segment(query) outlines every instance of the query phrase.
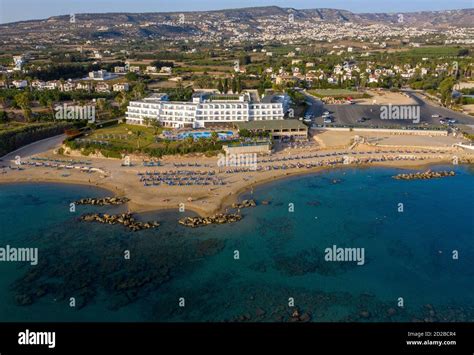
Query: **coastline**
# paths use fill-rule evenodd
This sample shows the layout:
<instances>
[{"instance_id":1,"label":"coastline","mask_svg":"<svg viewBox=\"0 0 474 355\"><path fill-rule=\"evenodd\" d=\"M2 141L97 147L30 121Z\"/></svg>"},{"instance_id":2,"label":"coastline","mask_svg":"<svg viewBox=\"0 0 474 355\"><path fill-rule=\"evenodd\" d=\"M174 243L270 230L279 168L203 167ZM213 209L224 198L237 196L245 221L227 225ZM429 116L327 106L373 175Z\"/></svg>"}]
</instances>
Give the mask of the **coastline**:
<instances>
[{"instance_id":1,"label":"coastline","mask_svg":"<svg viewBox=\"0 0 474 355\"><path fill-rule=\"evenodd\" d=\"M424 169L434 165L442 165L450 162L449 159L431 159L422 161L389 161L359 164L352 164L332 166L321 166L308 169L302 169L283 172L280 170L269 172L269 176L253 179L240 186L231 186L232 189L226 194L222 196L218 194L211 197L210 205L209 209L201 208L194 203L187 203L185 209L193 212L202 217L204 217L230 209L233 203L237 202L243 194L247 193L252 189L269 183L287 178L312 174L328 170L351 168L390 167L409 170ZM85 181L82 179L62 179L58 177L31 177L3 176L0 180L0 186L4 184L39 183L64 184L87 186L102 189L107 191L113 196L125 196L131 199L126 205L130 212L139 214L143 213L169 211L177 210L179 206L174 206L166 200L159 202L155 201L148 203L144 203L140 198L134 199L133 192L129 191L128 194L126 187L118 185L104 179L92 181ZM195 202L201 201L198 199L192 201ZM138 186L137 190L142 187Z\"/></svg>"},{"instance_id":2,"label":"coastline","mask_svg":"<svg viewBox=\"0 0 474 355\"><path fill-rule=\"evenodd\" d=\"M380 162L369 164L352 164L336 166L327 166L317 167L301 171L297 171L281 175L277 175L266 179L263 179L238 190L234 194L224 197L220 206L220 210L224 210L239 200L242 195L247 193L252 189L274 182L289 178L312 174L320 172L334 170L350 168L359 168L361 169L375 167L390 167L400 169L414 170L421 169L426 169L431 166L436 165L442 165L450 162L450 159L442 160L434 160L429 162L425 161L424 162L416 161L411 162L403 161L392 161Z\"/></svg>"}]
</instances>

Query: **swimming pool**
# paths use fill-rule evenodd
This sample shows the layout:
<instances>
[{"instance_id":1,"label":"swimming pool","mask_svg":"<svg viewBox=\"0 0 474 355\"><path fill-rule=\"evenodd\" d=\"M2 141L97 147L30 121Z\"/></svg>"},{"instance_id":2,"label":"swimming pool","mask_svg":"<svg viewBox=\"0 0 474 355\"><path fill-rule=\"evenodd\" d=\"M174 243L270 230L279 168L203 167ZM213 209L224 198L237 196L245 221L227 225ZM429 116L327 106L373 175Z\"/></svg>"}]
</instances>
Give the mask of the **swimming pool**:
<instances>
[{"instance_id":1,"label":"swimming pool","mask_svg":"<svg viewBox=\"0 0 474 355\"><path fill-rule=\"evenodd\" d=\"M187 132L179 134L178 133L178 138L181 139L185 139L189 137L193 137L194 139L205 138L210 138L212 133L213 132L209 132L205 131L207 132ZM221 139L229 139L232 135L233 137L233 133L232 131L228 131L226 132L218 132L218 138Z\"/></svg>"}]
</instances>

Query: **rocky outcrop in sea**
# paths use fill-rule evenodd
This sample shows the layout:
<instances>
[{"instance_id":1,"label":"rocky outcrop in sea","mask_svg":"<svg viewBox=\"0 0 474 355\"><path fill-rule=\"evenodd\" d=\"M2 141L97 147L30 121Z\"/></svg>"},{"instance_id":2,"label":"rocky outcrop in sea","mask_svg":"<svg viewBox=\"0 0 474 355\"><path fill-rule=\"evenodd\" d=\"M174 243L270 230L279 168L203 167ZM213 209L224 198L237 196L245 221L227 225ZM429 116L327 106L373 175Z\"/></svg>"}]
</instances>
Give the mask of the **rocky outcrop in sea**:
<instances>
[{"instance_id":1,"label":"rocky outcrop in sea","mask_svg":"<svg viewBox=\"0 0 474 355\"><path fill-rule=\"evenodd\" d=\"M76 205L95 205L99 206L110 205L119 205L124 204L130 201L131 200L126 197L106 197L102 198L85 198L75 202Z\"/></svg>"},{"instance_id":2,"label":"rocky outcrop in sea","mask_svg":"<svg viewBox=\"0 0 474 355\"><path fill-rule=\"evenodd\" d=\"M253 200L243 200L243 201L239 203L235 203L231 205L233 206L231 207L239 209L246 208L254 207L256 206L256 202Z\"/></svg>"},{"instance_id":3,"label":"rocky outcrop in sea","mask_svg":"<svg viewBox=\"0 0 474 355\"><path fill-rule=\"evenodd\" d=\"M80 216L82 221L91 222L98 222L104 224L109 224L113 225L117 224L121 224L127 227L133 231L138 231L146 229L150 229L158 227L160 224L157 222L152 221L150 222L140 222L135 219L131 213L126 213L114 215L95 213Z\"/></svg>"},{"instance_id":4,"label":"rocky outcrop in sea","mask_svg":"<svg viewBox=\"0 0 474 355\"><path fill-rule=\"evenodd\" d=\"M191 228L215 224L223 224L232 223L242 220L242 216L239 214L217 214L212 216L206 217L186 217L179 220L179 224L189 227L193 227Z\"/></svg>"},{"instance_id":5,"label":"rocky outcrop in sea","mask_svg":"<svg viewBox=\"0 0 474 355\"><path fill-rule=\"evenodd\" d=\"M395 176L393 176L394 179L401 180L424 180L438 178L453 176L455 176L455 172L453 171L441 171L437 172L429 170L426 170L428 171L406 174L399 174Z\"/></svg>"}]
</instances>

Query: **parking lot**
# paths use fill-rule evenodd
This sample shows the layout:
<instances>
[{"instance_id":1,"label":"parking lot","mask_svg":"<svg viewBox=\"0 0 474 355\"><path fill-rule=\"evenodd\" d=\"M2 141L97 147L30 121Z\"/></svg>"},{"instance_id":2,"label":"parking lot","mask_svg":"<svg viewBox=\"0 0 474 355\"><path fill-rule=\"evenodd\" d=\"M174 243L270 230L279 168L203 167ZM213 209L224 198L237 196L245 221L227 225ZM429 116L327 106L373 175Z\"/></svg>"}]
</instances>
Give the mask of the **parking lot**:
<instances>
[{"instance_id":1,"label":"parking lot","mask_svg":"<svg viewBox=\"0 0 474 355\"><path fill-rule=\"evenodd\" d=\"M474 125L474 118L464 114L458 113L448 109L427 103L415 94L408 94L415 100L416 104L420 106L420 123L415 123L411 120L405 119L389 120L385 119L381 119L381 105L361 105L357 104L325 105L312 105L319 108L314 112L316 117L313 122L319 125L323 125L323 119L321 116L324 111L328 111L331 115L333 119L333 125L359 126L364 127L405 127L436 126L443 127L439 120L448 118L457 120L457 124ZM366 118L365 122L357 122L362 118ZM439 115L439 117L434 116Z\"/></svg>"}]
</instances>

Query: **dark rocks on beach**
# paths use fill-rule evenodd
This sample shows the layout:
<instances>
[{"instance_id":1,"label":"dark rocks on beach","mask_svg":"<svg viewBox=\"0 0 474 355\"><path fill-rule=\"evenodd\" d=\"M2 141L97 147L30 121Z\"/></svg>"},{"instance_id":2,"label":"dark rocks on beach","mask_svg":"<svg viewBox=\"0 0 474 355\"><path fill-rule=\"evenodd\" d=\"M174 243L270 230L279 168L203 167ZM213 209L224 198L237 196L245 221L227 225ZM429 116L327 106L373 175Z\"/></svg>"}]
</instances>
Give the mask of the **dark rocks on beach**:
<instances>
[{"instance_id":1,"label":"dark rocks on beach","mask_svg":"<svg viewBox=\"0 0 474 355\"><path fill-rule=\"evenodd\" d=\"M131 200L126 197L107 197L103 198L85 198L75 202L76 205L95 205L99 206L110 205L119 205L124 204L130 201Z\"/></svg>"},{"instance_id":2,"label":"dark rocks on beach","mask_svg":"<svg viewBox=\"0 0 474 355\"><path fill-rule=\"evenodd\" d=\"M185 226L195 228L193 227L197 227L204 226L214 224L220 224L233 223L241 220L242 216L238 214L217 214L212 216L206 217L186 217L179 220L179 223Z\"/></svg>"},{"instance_id":3,"label":"dark rocks on beach","mask_svg":"<svg viewBox=\"0 0 474 355\"><path fill-rule=\"evenodd\" d=\"M424 180L438 178L447 177L456 175L454 171L443 171L435 172L430 170L426 170L428 171L406 174L399 174L393 177L394 179L401 180Z\"/></svg>"},{"instance_id":4,"label":"dark rocks on beach","mask_svg":"<svg viewBox=\"0 0 474 355\"><path fill-rule=\"evenodd\" d=\"M121 224L127 227L133 231L139 231L145 229L150 229L158 227L159 223L154 221L145 223L136 221L131 213L125 213L117 215L102 214L96 213L91 214L87 214L80 217L82 221L91 222L98 222L104 224L109 224L113 225L117 224Z\"/></svg>"},{"instance_id":5,"label":"dark rocks on beach","mask_svg":"<svg viewBox=\"0 0 474 355\"><path fill-rule=\"evenodd\" d=\"M240 203L235 203L231 206L234 208L238 208L239 209L244 208L255 207L256 206L256 202L253 200L244 200Z\"/></svg>"}]
</instances>

